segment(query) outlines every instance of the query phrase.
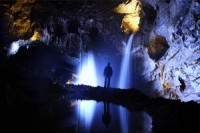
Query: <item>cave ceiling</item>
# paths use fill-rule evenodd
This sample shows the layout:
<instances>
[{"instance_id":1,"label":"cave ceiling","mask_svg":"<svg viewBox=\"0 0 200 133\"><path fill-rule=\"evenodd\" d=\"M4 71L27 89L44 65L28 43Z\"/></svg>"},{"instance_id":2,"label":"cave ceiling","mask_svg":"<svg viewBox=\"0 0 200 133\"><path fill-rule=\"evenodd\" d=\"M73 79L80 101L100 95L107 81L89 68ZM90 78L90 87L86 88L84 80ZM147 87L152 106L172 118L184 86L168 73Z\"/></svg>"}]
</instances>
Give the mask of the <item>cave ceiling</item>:
<instances>
[{"instance_id":1,"label":"cave ceiling","mask_svg":"<svg viewBox=\"0 0 200 133\"><path fill-rule=\"evenodd\" d=\"M124 15L123 14L119 14L113 11L116 6L123 2L122 0L100 0L102 1L94 0L62 0L58 1L50 0L15 0L11 1L0 1L0 9L0 27L1 33L5 33L1 37L3 41L2 45L7 47L12 42L21 39L28 39L32 41L38 40L47 41L44 43L55 43L53 39L57 37L63 40L63 36L67 37L70 32L77 34L79 34L80 30L85 33L89 33L89 29L91 25L95 25L94 27L98 29L99 35L106 41L110 41L117 46L119 42L121 43L123 35L123 32L120 27L122 19ZM89 36L85 35L85 40L88 40Z\"/></svg>"},{"instance_id":2,"label":"cave ceiling","mask_svg":"<svg viewBox=\"0 0 200 133\"><path fill-rule=\"evenodd\" d=\"M105 19L113 16L114 15L112 11L114 7L118 5L118 4L123 1L115 0L107 0L109 1L104 0L100 1L88 0L62 0L58 1L50 0L18 0L14 1L1 1L0 4L1 8L0 12L2 17L1 16L2 21L1 22L9 23L9 30L12 30L12 26L14 25L19 27L19 34L14 36L20 36L26 34L29 29L30 28L34 28L33 25L44 23L47 21L49 22L49 19L53 17L53 18L57 18L70 19L74 17L79 19L80 22L81 18L90 19Z\"/></svg>"}]
</instances>

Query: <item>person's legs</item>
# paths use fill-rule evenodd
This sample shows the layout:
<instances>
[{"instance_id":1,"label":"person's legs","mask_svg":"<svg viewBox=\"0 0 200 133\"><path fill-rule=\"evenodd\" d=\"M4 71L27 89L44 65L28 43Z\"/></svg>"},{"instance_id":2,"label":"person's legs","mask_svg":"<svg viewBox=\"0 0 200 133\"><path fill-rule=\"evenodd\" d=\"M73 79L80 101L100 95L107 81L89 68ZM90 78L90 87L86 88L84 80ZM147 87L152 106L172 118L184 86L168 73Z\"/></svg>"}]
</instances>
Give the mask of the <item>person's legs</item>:
<instances>
[{"instance_id":1,"label":"person's legs","mask_svg":"<svg viewBox=\"0 0 200 133\"><path fill-rule=\"evenodd\" d=\"M110 76L108 76L108 82L107 80L108 84L107 82L107 88L110 88Z\"/></svg>"},{"instance_id":2,"label":"person's legs","mask_svg":"<svg viewBox=\"0 0 200 133\"><path fill-rule=\"evenodd\" d=\"M104 87L105 89L107 86L107 76L105 76Z\"/></svg>"}]
</instances>

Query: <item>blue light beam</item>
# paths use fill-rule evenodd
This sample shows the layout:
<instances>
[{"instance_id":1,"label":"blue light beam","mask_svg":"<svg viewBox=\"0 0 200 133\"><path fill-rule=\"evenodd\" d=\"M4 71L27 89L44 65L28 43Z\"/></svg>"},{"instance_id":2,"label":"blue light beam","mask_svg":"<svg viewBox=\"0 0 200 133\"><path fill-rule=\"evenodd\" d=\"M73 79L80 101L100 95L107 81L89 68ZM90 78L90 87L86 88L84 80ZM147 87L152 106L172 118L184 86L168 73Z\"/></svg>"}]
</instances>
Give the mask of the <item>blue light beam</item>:
<instances>
[{"instance_id":1,"label":"blue light beam","mask_svg":"<svg viewBox=\"0 0 200 133\"><path fill-rule=\"evenodd\" d=\"M78 71L79 78L76 84L81 84L93 86L97 86L98 85L97 83L96 70L94 58L93 53L89 52L87 57L82 60L84 61L80 64L79 73ZM84 123L86 129L89 129L91 125L93 119L94 111L96 103L95 101L91 101L81 100L83 101L78 101L78 107L77 109L79 116L80 114L81 122Z\"/></svg>"}]
</instances>

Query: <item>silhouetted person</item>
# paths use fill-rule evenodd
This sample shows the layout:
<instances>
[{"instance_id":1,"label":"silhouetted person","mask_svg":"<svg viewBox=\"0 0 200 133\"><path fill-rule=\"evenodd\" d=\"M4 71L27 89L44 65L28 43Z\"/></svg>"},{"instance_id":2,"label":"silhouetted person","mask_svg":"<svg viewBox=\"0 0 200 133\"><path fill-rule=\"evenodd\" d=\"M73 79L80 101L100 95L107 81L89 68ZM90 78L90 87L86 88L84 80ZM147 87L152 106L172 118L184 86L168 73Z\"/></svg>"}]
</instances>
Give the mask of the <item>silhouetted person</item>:
<instances>
[{"instance_id":1,"label":"silhouetted person","mask_svg":"<svg viewBox=\"0 0 200 133\"><path fill-rule=\"evenodd\" d=\"M109 103L105 102L104 103L104 111L102 115L102 120L106 127L107 129L111 121L111 117L109 109Z\"/></svg>"},{"instance_id":2,"label":"silhouetted person","mask_svg":"<svg viewBox=\"0 0 200 133\"><path fill-rule=\"evenodd\" d=\"M108 63L104 70L104 74L105 78L104 86L105 88L109 88L110 86L110 80L113 73L112 68L110 65L110 63Z\"/></svg>"}]
</instances>

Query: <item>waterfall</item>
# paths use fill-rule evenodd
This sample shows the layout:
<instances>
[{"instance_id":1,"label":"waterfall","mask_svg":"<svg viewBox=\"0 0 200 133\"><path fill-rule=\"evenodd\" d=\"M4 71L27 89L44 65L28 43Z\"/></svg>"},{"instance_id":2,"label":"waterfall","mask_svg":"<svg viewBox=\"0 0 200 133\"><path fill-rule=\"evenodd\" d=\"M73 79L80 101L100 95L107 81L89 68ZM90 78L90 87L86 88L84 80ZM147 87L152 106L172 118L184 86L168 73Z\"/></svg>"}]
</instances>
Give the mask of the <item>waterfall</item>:
<instances>
[{"instance_id":1,"label":"waterfall","mask_svg":"<svg viewBox=\"0 0 200 133\"><path fill-rule=\"evenodd\" d=\"M131 56L131 48L133 40L134 35L133 34L129 37L128 42L124 50L123 56L122 59L120 74L120 78L118 82L119 83L118 87L122 88L126 88L126 89L132 86L130 86L131 82L131 59L132 61Z\"/></svg>"},{"instance_id":2,"label":"waterfall","mask_svg":"<svg viewBox=\"0 0 200 133\"><path fill-rule=\"evenodd\" d=\"M76 84L81 84L93 86L97 86L98 84L96 73L96 69L95 62L94 58L93 53L90 52L85 58L83 58L80 64L79 73L78 71L79 78ZM82 100L83 101L78 101L78 105L77 110L78 115L80 115L81 120L81 123L84 123L85 129L88 130L89 130L90 127L93 119L94 110L95 108L96 102L92 101Z\"/></svg>"},{"instance_id":3,"label":"waterfall","mask_svg":"<svg viewBox=\"0 0 200 133\"><path fill-rule=\"evenodd\" d=\"M126 89L131 87L131 68L132 70L131 65L132 65L131 61L132 63L131 54L131 48L133 40L134 34L133 34L129 37L128 42L124 50L123 56L122 59L119 81L117 82L119 83L118 86L120 88ZM128 130L129 128L128 123L129 125L128 118L128 113L126 109L121 107L120 105L119 109L119 113L120 117L121 127L122 133L126 133L130 132Z\"/></svg>"}]
</instances>

